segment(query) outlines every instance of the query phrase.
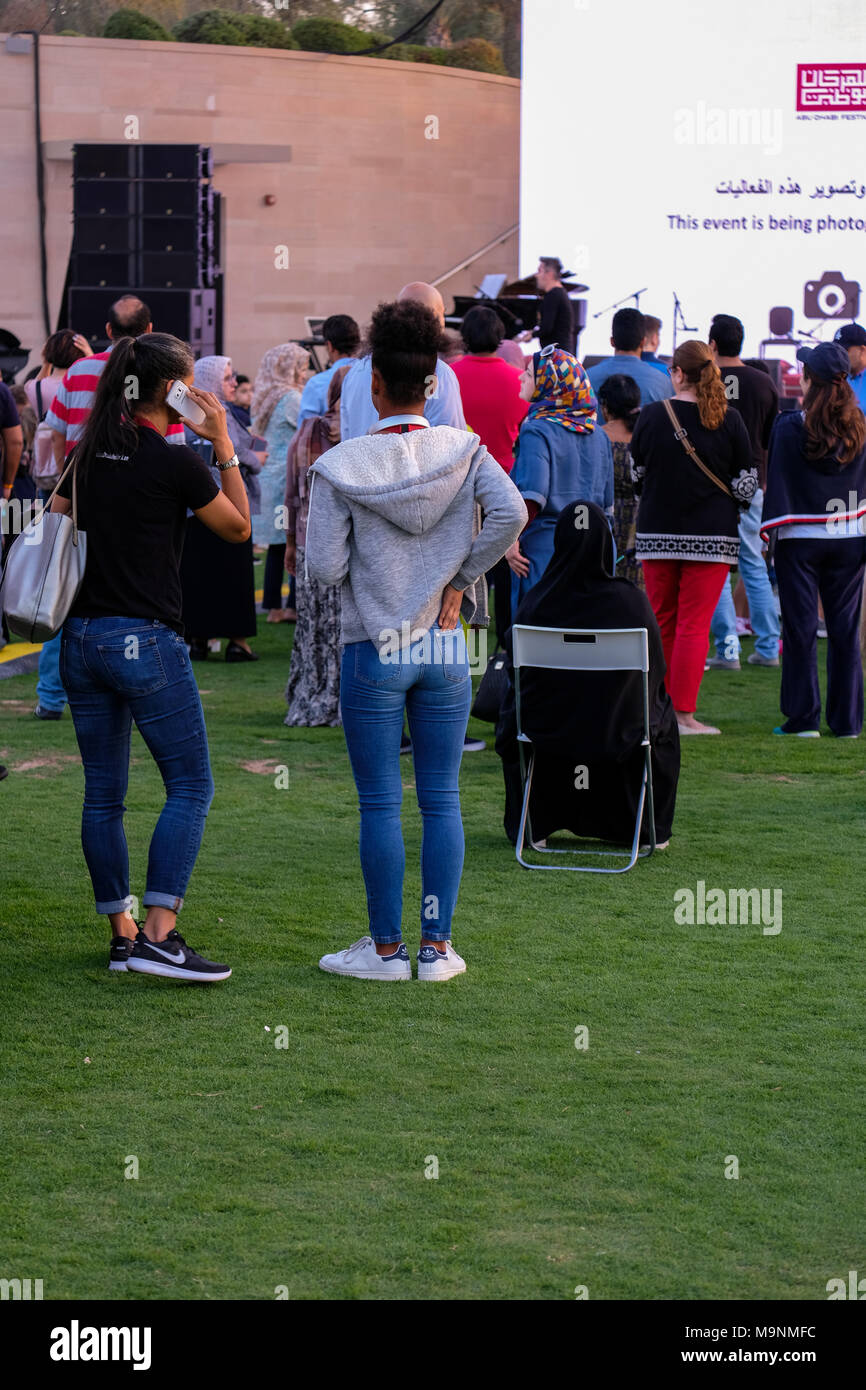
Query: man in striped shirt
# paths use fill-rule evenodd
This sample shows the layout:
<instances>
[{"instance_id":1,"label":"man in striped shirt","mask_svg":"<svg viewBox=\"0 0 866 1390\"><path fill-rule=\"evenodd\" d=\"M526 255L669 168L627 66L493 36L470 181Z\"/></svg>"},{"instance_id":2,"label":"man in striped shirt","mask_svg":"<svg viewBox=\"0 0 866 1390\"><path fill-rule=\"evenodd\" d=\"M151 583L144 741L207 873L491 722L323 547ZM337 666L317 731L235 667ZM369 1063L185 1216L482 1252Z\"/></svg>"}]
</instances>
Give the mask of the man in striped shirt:
<instances>
[{"instance_id":1,"label":"man in striped shirt","mask_svg":"<svg viewBox=\"0 0 866 1390\"><path fill-rule=\"evenodd\" d=\"M59 468L80 438L91 410L99 379L110 352L109 350L80 359L67 370L46 418L47 423L51 429L54 454ZM138 337L153 330L149 308L137 297L129 294L122 297L111 306L105 332L112 342L123 337ZM169 427L166 438L169 443L184 443L183 425L178 423Z\"/></svg>"},{"instance_id":2,"label":"man in striped shirt","mask_svg":"<svg viewBox=\"0 0 866 1390\"><path fill-rule=\"evenodd\" d=\"M52 445L58 468L62 470L64 462L82 435L93 404L100 377L110 353L110 348L103 352L79 359L68 368L45 419L52 432ZM53 720L61 718L66 702L66 694L61 681L59 669L61 633L43 645L40 653L35 718ZM127 293L110 307L105 333L112 342L124 337L136 338L152 331L151 310L136 296ZM166 438L169 443L184 443L184 426L178 422L168 428Z\"/></svg>"}]
</instances>

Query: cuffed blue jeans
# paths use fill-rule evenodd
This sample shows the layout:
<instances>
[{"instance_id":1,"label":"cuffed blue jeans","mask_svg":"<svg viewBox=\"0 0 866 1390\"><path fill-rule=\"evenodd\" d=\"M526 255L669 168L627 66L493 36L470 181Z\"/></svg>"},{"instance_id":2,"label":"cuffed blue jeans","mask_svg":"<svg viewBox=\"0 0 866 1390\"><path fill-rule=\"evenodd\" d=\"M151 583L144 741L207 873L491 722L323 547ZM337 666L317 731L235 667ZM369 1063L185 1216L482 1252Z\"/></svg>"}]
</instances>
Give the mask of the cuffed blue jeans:
<instances>
[{"instance_id":1,"label":"cuffed blue jeans","mask_svg":"<svg viewBox=\"0 0 866 1390\"><path fill-rule=\"evenodd\" d=\"M185 643L177 633L155 620L122 617L68 618L63 630L60 671L70 706L86 779L82 826L82 846L94 889L96 912L103 914L122 912L130 907L128 850L123 826L133 720L160 770L167 796L150 843L144 905L180 910L200 846L213 789L203 711Z\"/></svg>"},{"instance_id":2,"label":"cuffed blue jeans","mask_svg":"<svg viewBox=\"0 0 866 1390\"><path fill-rule=\"evenodd\" d=\"M739 525L740 543L738 565L748 599L751 627L756 638L755 653L768 660L778 658L780 626L759 533L762 515L763 491L758 489L747 511L741 514ZM731 583L726 581L712 619L711 630L718 657L730 660L740 658L740 643L736 628L736 620Z\"/></svg>"},{"instance_id":3,"label":"cuffed blue jeans","mask_svg":"<svg viewBox=\"0 0 866 1390\"><path fill-rule=\"evenodd\" d=\"M460 810L458 778L471 699L471 683L466 642L461 628L442 632L435 626L417 642L391 654L380 653L372 642L349 643L344 649L341 674L341 712L349 756L360 804L360 858L366 890L370 934L379 945L400 942L405 854L401 823L402 786L400 748L404 712L408 715L417 796L423 824L421 858L422 896L420 919L424 938L449 941L464 859L464 836Z\"/></svg>"}]
</instances>

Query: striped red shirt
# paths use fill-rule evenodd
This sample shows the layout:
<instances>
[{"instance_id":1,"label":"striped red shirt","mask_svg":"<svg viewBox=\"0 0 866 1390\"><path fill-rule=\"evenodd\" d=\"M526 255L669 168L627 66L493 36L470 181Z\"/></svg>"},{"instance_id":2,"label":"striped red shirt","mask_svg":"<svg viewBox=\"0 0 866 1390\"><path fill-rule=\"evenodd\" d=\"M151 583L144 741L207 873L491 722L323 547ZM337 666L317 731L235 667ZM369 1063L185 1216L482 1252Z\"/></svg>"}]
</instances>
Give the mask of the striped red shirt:
<instances>
[{"instance_id":1,"label":"striped red shirt","mask_svg":"<svg viewBox=\"0 0 866 1390\"><path fill-rule=\"evenodd\" d=\"M65 436L64 454L66 458L83 433L84 427L92 408L94 398L102 372L112 349L76 361L65 373L52 405L46 416L48 426ZM169 444L183 444L185 439L183 424L170 424L165 437Z\"/></svg>"}]
</instances>

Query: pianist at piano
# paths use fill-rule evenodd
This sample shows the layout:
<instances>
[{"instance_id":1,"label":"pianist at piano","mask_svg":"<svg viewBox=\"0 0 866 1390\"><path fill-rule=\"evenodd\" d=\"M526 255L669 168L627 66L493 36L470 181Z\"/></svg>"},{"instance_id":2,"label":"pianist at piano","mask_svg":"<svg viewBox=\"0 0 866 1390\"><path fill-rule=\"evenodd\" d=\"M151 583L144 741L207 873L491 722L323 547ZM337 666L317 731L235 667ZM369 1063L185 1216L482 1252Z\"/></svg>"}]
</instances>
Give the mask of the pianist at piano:
<instances>
[{"instance_id":1,"label":"pianist at piano","mask_svg":"<svg viewBox=\"0 0 866 1390\"><path fill-rule=\"evenodd\" d=\"M506 284L506 275L499 273L486 273L473 296L455 294L453 312L445 320L446 326L459 329L467 312L481 303L494 310L501 319L506 339L525 341L534 337L541 327L541 345L556 341L563 349L575 353L579 336L587 322L587 301L579 296L586 293L588 286L569 279L556 258L543 258L543 262L551 261L555 269L550 282L542 261L536 274ZM562 339L568 334L568 345Z\"/></svg>"},{"instance_id":2,"label":"pianist at piano","mask_svg":"<svg viewBox=\"0 0 866 1390\"><path fill-rule=\"evenodd\" d=\"M562 283L564 273L562 263L557 257L540 257L536 278L536 282L543 295L541 303L538 337L542 347L555 345L574 355L576 344L576 333L571 301ZM528 329L521 337L528 339L534 335Z\"/></svg>"}]
</instances>

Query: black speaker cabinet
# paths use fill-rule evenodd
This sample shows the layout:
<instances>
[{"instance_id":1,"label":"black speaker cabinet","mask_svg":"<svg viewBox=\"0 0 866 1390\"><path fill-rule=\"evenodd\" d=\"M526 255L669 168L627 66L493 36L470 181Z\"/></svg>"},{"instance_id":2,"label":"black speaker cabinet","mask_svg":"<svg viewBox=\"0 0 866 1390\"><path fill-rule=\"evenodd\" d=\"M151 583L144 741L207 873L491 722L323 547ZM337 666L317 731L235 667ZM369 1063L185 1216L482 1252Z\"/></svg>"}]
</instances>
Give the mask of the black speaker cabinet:
<instances>
[{"instance_id":1,"label":"black speaker cabinet","mask_svg":"<svg viewBox=\"0 0 866 1390\"><path fill-rule=\"evenodd\" d=\"M147 287L135 291L151 310L154 331L169 333L189 343L197 357L214 353L216 307L214 290L153 288ZM95 350L101 350L110 345L104 330L111 304L129 290L127 283L112 287L70 287L67 313L68 326L85 336Z\"/></svg>"},{"instance_id":2,"label":"black speaker cabinet","mask_svg":"<svg viewBox=\"0 0 866 1390\"><path fill-rule=\"evenodd\" d=\"M73 148L73 179L134 179L138 173L140 149L133 141L113 144L76 144Z\"/></svg>"},{"instance_id":3,"label":"black speaker cabinet","mask_svg":"<svg viewBox=\"0 0 866 1390\"><path fill-rule=\"evenodd\" d=\"M202 191L199 184L194 182L174 182L166 180L143 180L140 185L141 193L141 213L145 216L198 218L201 214L202 202Z\"/></svg>"},{"instance_id":4,"label":"black speaker cabinet","mask_svg":"<svg viewBox=\"0 0 866 1390\"><path fill-rule=\"evenodd\" d=\"M125 217L137 215L138 209L138 184L129 180L107 180L102 181L88 180L75 180L73 187L73 209L76 220L82 217Z\"/></svg>"},{"instance_id":5,"label":"black speaker cabinet","mask_svg":"<svg viewBox=\"0 0 866 1390\"><path fill-rule=\"evenodd\" d=\"M212 176L212 154L209 148L193 145L149 145L140 145L140 176L145 179L185 180L198 181Z\"/></svg>"},{"instance_id":6,"label":"black speaker cabinet","mask_svg":"<svg viewBox=\"0 0 866 1390\"><path fill-rule=\"evenodd\" d=\"M204 269L198 252L186 253L158 252L143 252L140 257L140 269L138 281L156 287L170 288L174 287L187 288L200 285L200 277L204 278Z\"/></svg>"},{"instance_id":7,"label":"black speaker cabinet","mask_svg":"<svg viewBox=\"0 0 866 1390\"><path fill-rule=\"evenodd\" d=\"M72 258L73 283L77 285L85 285L97 287L128 286L135 284L138 280L138 258L131 252L74 252Z\"/></svg>"},{"instance_id":8,"label":"black speaker cabinet","mask_svg":"<svg viewBox=\"0 0 866 1390\"><path fill-rule=\"evenodd\" d=\"M130 253L137 250L137 220L133 217L103 216L89 216L75 218L73 237L73 253L94 252L119 252Z\"/></svg>"}]
</instances>

